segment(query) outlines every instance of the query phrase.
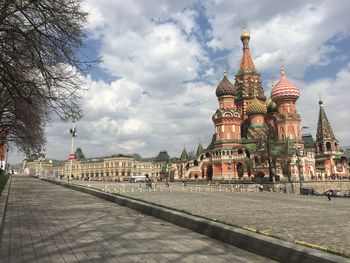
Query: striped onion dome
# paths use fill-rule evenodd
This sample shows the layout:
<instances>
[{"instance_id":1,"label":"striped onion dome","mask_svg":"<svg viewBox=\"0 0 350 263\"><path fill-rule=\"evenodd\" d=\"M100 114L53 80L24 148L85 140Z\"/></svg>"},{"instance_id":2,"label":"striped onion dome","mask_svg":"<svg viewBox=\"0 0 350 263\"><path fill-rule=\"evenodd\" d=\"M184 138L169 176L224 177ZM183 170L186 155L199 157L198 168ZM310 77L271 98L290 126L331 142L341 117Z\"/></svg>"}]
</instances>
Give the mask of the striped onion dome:
<instances>
[{"instance_id":1,"label":"striped onion dome","mask_svg":"<svg viewBox=\"0 0 350 263\"><path fill-rule=\"evenodd\" d=\"M235 92L234 86L228 79L226 75L226 71L224 71L224 77L223 79L217 87L216 91L216 95L219 99L219 97L227 95L234 96Z\"/></svg>"},{"instance_id":2,"label":"striped onion dome","mask_svg":"<svg viewBox=\"0 0 350 263\"><path fill-rule=\"evenodd\" d=\"M246 112L246 113L248 116L258 114L265 114L267 113L267 109L266 104L261 102L256 98L254 98L251 104L247 107Z\"/></svg>"},{"instance_id":3,"label":"striped onion dome","mask_svg":"<svg viewBox=\"0 0 350 263\"><path fill-rule=\"evenodd\" d=\"M298 87L292 82L287 79L285 75L284 68L282 67L281 75L281 79L273 86L271 93L271 99L275 102L283 100L291 100L296 101L300 96L300 92Z\"/></svg>"}]
</instances>

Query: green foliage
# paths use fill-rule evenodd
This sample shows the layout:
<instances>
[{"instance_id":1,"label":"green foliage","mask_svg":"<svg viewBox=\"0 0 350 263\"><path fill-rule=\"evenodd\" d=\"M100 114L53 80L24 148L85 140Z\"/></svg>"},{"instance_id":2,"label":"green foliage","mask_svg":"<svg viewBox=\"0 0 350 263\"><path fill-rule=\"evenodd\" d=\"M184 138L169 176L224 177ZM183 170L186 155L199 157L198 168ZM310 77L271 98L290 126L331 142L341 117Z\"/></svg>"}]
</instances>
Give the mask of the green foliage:
<instances>
[{"instance_id":1,"label":"green foliage","mask_svg":"<svg viewBox=\"0 0 350 263\"><path fill-rule=\"evenodd\" d=\"M7 182L9 178L8 176L0 176L0 194L2 193L3 189L4 189Z\"/></svg>"}]
</instances>

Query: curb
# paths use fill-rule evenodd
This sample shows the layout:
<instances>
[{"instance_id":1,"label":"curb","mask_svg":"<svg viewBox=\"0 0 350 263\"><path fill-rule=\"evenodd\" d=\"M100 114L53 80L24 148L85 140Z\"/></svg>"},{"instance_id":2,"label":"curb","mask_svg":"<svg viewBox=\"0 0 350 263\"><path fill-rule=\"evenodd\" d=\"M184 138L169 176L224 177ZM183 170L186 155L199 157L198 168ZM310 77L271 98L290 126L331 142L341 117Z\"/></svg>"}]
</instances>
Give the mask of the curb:
<instances>
[{"instance_id":1,"label":"curb","mask_svg":"<svg viewBox=\"0 0 350 263\"><path fill-rule=\"evenodd\" d=\"M2 235L3 231L3 227L5 219L6 211L8 200L10 189L10 185L12 180L12 176L10 176L0 196L0 238Z\"/></svg>"},{"instance_id":2,"label":"curb","mask_svg":"<svg viewBox=\"0 0 350 263\"><path fill-rule=\"evenodd\" d=\"M122 196L108 193L82 186L64 183L47 179L41 180L52 183L96 196L105 200L110 201L160 219L220 241L237 247L250 252L267 258L281 262L310 263L341 263L350 262L347 258L327 253L314 249L309 248L286 241L271 237L262 235L243 229L212 221L177 211L140 201L135 200Z\"/></svg>"}]
</instances>

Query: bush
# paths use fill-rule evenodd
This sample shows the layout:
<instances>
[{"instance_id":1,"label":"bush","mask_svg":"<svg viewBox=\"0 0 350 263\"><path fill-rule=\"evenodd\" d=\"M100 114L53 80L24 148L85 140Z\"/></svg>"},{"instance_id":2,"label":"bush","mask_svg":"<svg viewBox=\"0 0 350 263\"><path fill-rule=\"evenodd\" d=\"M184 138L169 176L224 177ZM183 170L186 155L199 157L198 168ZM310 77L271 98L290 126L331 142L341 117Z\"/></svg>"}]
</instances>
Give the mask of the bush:
<instances>
[{"instance_id":1,"label":"bush","mask_svg":"<svg viewBox=\"0 0 350 263\"><path fill-rule=\"evenodd\" d=\"M6 184L9 177L7 176L0 176L0 196Z\"/></svg>"}]
</instances>

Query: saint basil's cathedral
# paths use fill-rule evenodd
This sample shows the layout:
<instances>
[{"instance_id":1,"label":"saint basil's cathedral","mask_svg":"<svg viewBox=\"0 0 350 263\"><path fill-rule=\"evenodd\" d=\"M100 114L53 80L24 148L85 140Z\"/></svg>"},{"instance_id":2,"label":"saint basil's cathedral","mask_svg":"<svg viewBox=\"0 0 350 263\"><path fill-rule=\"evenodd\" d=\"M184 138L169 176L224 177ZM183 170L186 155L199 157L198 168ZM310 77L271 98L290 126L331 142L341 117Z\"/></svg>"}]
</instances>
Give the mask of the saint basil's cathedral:
<instances>
[{"instance_id":1,"label":"saint basil's cathedral","mask_svg":"<svg viewBox=\"0 0 350 263\"><path fill-rule=\"evenodd\" d=\"M241 37L243 52L239 68L234 80L234 84L229 80L225 70L223 78L216 89L216 96L218 100L218 108L211 118L216 129L210 144L205 150L200 143L195 158L189 158L185 147L180 158L181 162L178 167L179 177L186 178L205 178L210 180L233 179L239 179L250 180L258 178L288 180L322 180L347 178L349 174L348 159L340 148L326 115L322 101L319 102L320 107L316 138L316 142L310 135L302 136L301 118L297 111L296 102L300 96L300 90L288 77L282 65L280 80L273 85L269 99L266 98L259 72L255 66L249 50L250 33L243 31Z\"/></svg>"}]
</instances>

